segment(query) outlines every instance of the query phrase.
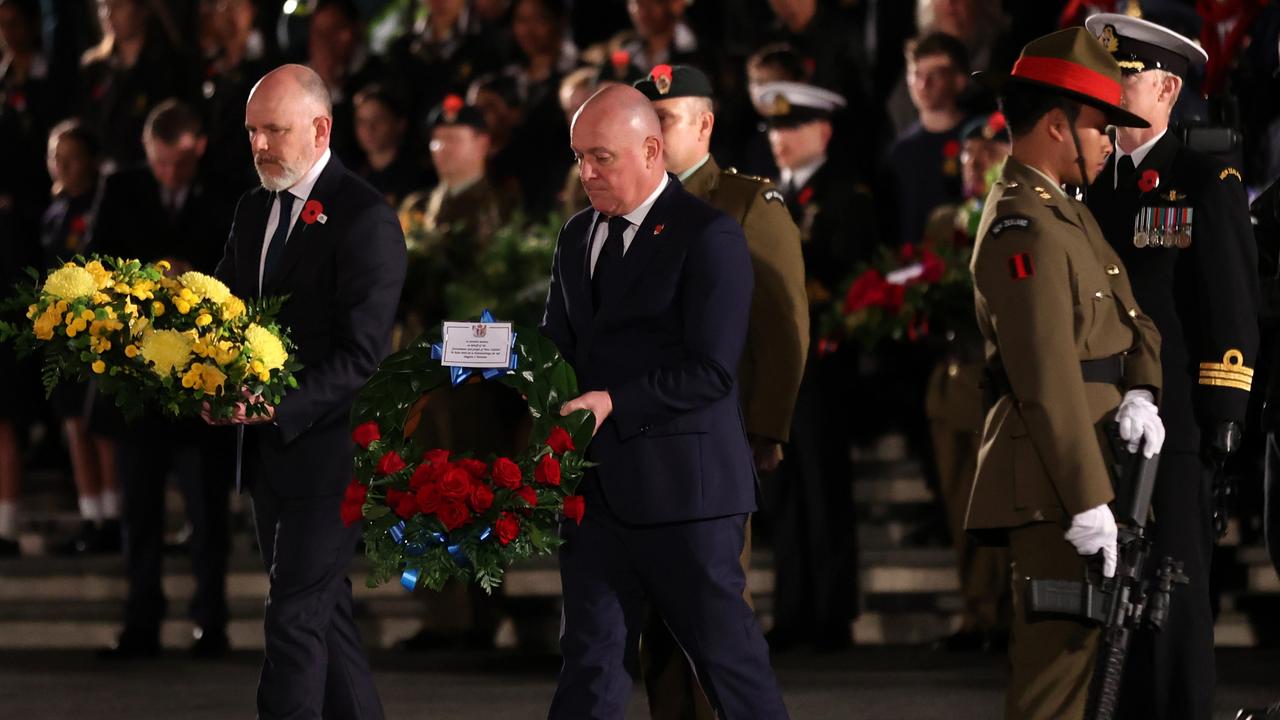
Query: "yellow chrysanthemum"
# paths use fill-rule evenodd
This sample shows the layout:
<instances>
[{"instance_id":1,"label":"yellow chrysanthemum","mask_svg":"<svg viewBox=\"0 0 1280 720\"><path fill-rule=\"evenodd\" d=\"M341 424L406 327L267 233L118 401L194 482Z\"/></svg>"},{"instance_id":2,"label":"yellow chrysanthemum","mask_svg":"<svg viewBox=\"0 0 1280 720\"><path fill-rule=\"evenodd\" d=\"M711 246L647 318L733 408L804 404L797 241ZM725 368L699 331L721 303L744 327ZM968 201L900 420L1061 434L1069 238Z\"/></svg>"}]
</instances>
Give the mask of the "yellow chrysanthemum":
<instances>
[{"instance_id":1,"label":"yellow chrysanthemum","mask_svg":"<svg viewBox=\"0 0 1280 720\"><path fill-rule=\"evenodd\" d=\"M226 375L214 365L198 363L193 363L191 367L184 375L182 379L182 385L187 388L202 390L207 395L215 395L222 389L226 379Z\"/></svg>"},{"instance_id":2,"label":"yellow chrysanthemum","mask_svg":"<svg viewBox=\"0 0 1280 720\"><path fill-rule=\"evenodd\" d=\"M95 280L97 289L101 290L110 287L113 283L113 276L111 272L104 267L100 261L95 260L85 264L85 270L91 274Z\"/></svg>"},{"instance_id":3,"label":"yellow chrysanthemum","mask_svg":"<svg viewBox=\"0 0 1280 720\"><path fill-rule=\"evenodd\" d=\"M135 338L145 334L150 328L150 321L144 317L133 319L130 325L130 335Z\"/></svg>"},{"instance_id":4,"label":"yellow chrysanthemum","mask_svg":"<svg viewBox=\"0 0 1280 720\"><path fill-rule=\"evenodd\" d=\"M185 367L192 353L192 344L190 339L184 334L175 330L154 330L143 335L140 345L140 352L145 361L152 365L153 369L158 375L166 376Z\"/></svg>"},{"instance_id":5,"label":"yellow chrysanthemum","mask_svg":"<svg viewBox=\"0 0 1280 720\"><path fill-rule=\"evenodd\" d=\"M207 327L213 320L212 315L206 312L202 312L196 317L195 323L197 327Z\"/></svg>"},{"instance_id":6,"label":"yellow chrysanthemum","mask_svg":"<svg viewBox=\"0 0 1280 720\"><path fill-rule=\"evenodd\" d=\"M50 273L44 284L43 291L47 294L54 297L67 300L74 300L79 298L92 296L98 289L97 281L90 272L81 267L72 265L55 270Z\"/></svg>"},{"instance_id":7,"label":"yellow chrysanthemum","mask_svg":"<svg viewBox=\"0 0 1280 720\"><path fill-rule=\"evenodd\" d=\"M196 295L197 299L207 299L219 304L223 303L231 294L229 289L225 284L213 277L193 271L189 271L179 276L178 280L182 285Z\"/></svg>"},{"instance_id":8,"label":"yellow chrysanthemum","mask_svg":"<svg viewBox=\"0 0 1280 720\"><path fill-rule=\"evenodd\" d=\"M156 317L160 317L164 315L165 311L165 306L161 301L156 301L152 303L152 314Z\"/></svg>"},{"instance_id":9,"label":"yellow chrysanthemum","mask_svg":"<svg viewBox=\"0 0 1280 720\"><path fill-rule=\"evenodd\" d=\"M54 331L62 322L62 313L57 305L51 305L35 319L33 324L35 336L40 340L52 340Z\"/></svg>"},{"instance_id":10,"label":"yellow chrysanthemum","mask_svg":"<svg viewBox=\"0 0 1280 720\"><path fill-rule=\"evenodd\" d=\"M172 300L175 308L180 314L185 315L189 313L191 309L191 303L188 301L180 297L174 297Z\"/></svg>"},{"instance_id":11,"label":"yellow chrysanthemum","mask_svg":"<svg viewBox=\"0 0 1280 720\"><path fill-rule=\"evenodd\" d=\"M125 347L124 352L126 356L131 359L137 357L139 353L139 349L136 345L130 344Z\"/></svg>"},{"instance_id":12,"label":"yellow chrysanthemum","mask_svg":"<svg viewBox=\"0 0 1280 720\"><path fill-rule=\"evenodd\" d=\"M243 301L234 296L229 296L221 305L221 316L224 321L231 321L243 315L246 311L246 307Z\"/></svg>"},{"instance_id":13,"label":"yellow chrysanthemum","mask_svg":"<svg viewBox=\"0 0 1280 720\"><path fill-rule=\"evenodd\" d=\"M92 363L91 367L94 373L99 374L103 374L106 370L106 366L105 362L101 360L98 360Z\"/></svg>"},{"instance_id":14,"label":"yellow chrysanthemum","mask_svg":"<svg viewBox=\"0 0 1280 720\"><path fill-rule=\"evenodd\" d=\"M273 332L256 324L250 324L245 331L245 345L250 349L251 355L261 361L265 371L277 370L283 367L288 358L288 354L280 338Z\"/></svg>"}]
</instances>

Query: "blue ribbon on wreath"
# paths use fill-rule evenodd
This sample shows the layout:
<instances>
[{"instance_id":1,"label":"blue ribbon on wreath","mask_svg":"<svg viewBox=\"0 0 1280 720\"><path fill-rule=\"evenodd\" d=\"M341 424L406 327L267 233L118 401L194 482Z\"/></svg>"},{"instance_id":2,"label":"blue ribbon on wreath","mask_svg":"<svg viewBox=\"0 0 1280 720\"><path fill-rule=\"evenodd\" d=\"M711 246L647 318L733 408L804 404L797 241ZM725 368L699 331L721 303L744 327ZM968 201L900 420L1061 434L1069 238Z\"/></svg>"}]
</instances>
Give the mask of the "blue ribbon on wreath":
<instances>
[{"instance_id":1,"label":"blue ribbon on wreath","mask_svg":"<svg viewBox=\"0 0 1280 720\"><path fill-rule=\"evenodd\" d=\"M455 366L450 367L450 378L453 386L458 386L477 373L485 380L492 380L517 369L518 357L515 348L517 334L513 331L511 341L511 350L509 354L509 366L505 368L475 368ZM443 343L434 343L431 347L431 356L433 360L443 360ZM480 317L480 323L492 323L497 321L489 310L485 308Z\"/></svg>"},{"instance_id":2,"label":"blue ribbon on wreath","mask_svg":"<svg viewBox=\"0 0 1280 720\"><path fill-rule=\"evenodd\" d=\"M406 523L402 520L388 529L388 533L396 544L404 545L406 554L414 557L421 556L431 547L442 545L446 545L446 551L459 567L465 567L471 563L462 550L460 543L449 544L447 536L439 532L432 532L426 537L426 541L406 542ZM416 588L420 577L420 571L416 568L411 568L403 571L401 581L402 586L411 591ZM485 527L477 538L482 542L488 539L492 533L492 527Z\"/></svg>"}]
</instances>

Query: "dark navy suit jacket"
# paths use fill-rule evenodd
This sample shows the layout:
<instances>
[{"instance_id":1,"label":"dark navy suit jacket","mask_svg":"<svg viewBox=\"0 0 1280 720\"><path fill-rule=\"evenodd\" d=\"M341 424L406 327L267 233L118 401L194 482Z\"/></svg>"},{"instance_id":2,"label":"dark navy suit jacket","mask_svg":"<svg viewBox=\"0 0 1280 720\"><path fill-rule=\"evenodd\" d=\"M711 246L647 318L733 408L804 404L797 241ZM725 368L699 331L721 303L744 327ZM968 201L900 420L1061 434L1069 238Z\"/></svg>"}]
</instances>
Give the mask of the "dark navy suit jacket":
<instances>
[{"instance_id":1,"label":"dark navy suit jacket","mask_svg":"<svg viewBox=\"0 0 1280 720\"><path fill-rule=\"evenodd\" d=\"M589 446L587 457L595 463L606 502L620 520L639 525L746 514L756 509L755 474L739 405L736 375L745 340L754 279L743 230L733 219L684 191L674 177L651 208L627 250L613 286L604 289L600 308L593 307L590 273L591 240L600 215L589 208L571 218L560 233L542 329L577 372L581 391L609 390L614 408Z\"/></svg>"},{"instance_id":2,"label":"dark navy suit jacket","mask_svg":"<svg viewBox=\"0 0 1280 720\"><path fill-rule=\"evenodd\" d=\"M274 423L246 427L243 466L248 483L266 480L281 497L300 497L339 494L352 475L353 447L348 428L352 400L390 350L392 324L406 272L406 249L398 218L381 193L351 172L333 155L315 183L310 198L321 203L326 221L307 224L301 216L290 231L283 256L273 278L264 279L263 296L289 296L278 317L295 345L294 354L304 367L297 375L299 388L287 392L276 412ZM247 192L239 202L225 254L215 273L241 298L258 296L258 272L273 195L260 187Z\"/></svg>"}]
</instances>

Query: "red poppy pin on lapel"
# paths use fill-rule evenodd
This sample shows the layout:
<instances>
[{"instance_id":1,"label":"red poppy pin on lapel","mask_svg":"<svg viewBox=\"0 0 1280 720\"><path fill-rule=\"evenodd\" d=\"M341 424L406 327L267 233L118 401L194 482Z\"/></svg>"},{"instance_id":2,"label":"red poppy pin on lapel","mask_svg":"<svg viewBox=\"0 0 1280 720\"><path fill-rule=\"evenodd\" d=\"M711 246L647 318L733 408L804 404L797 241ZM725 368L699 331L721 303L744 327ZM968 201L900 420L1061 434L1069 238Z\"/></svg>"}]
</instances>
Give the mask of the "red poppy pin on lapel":
<instances>
[{"instance_id":1,"label":"red poppy pin on lapel","mask_svg":"<svg viewBox=\"0 0 1280 720\"><path fill-rule=\"evenodd\" d=\"M1146 169L1141 175L1138 182L1139 189L1143 192L1151 192L1159 187L1160 180L1159 173L1153 169Z\"/></svg>"},{"instance_id":2,"label":"red poppy pin on lapel","mask_svg":"<svg viewBox=\"0 0 1280 720\"><path fill-rule=\"evenodd\" d=\"M811 201L814 194L814 191L812 187L805 187L799 194L797 197L797 201L801 206L805 206Z\"/></svg>"},{"instance_id":3,"label":"red poppy pin on lapel","mask_svg":"<svg viewBox=\"0 0 1280 720\"><path fill-rule=\"evenodd\" d=\"M322 202L313 199L306 202L301 213L300 218L305 224L310 225L318 221L321 225L326 223L328 217L324 214Z\"/></svg>"},{"instance_id":4,"label":"red poppy pin on lapel","mask_svg":"<svg viewBox=\"0 0 1280 720\"><path fill-rule=\"evenodd\" d=\"M656 224L653 230L653 235L656 236L660 234L663 230L665 226L662 224Z\"/></svg>"}]
</instances>

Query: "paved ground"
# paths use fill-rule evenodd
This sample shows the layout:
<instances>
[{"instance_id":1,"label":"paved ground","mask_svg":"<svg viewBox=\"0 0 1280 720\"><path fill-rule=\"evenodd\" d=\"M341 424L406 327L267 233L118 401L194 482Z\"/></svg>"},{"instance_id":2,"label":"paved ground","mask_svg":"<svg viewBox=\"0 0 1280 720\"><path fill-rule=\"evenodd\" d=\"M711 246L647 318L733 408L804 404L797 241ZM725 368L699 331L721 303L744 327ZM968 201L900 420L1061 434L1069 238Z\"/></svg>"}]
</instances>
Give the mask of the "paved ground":
<instances>
[{"instance_id":1,"label":"paved ground","mask_svg":"<svg viewBox=\"0 0 1280 720\"><path fill-rule=\"evenodd\" d=\"M0 717L30 720L172 718L197 720L251 717L259 655L248 650L214 663L196 663L174 652L159 660L117 667L104 665L86 652L45 652L0 653ZM946 655L915 647L887 647L830 655L790 654L775 661L794 720L861 718L942 718L958 720L999 717L1004 674L1001 659L978 655ZM444 656L410 656L383 651L373 657L388 718L470 719L491 717L512 720L543 717L553 688L557 659L496 653ZM1239 704L1268 702L1280 698L1280 651L1221 650L1217 717L1232 718ZM644 701L637 692L628 718L647 718Z\"/></svg>"}]
</instances>

